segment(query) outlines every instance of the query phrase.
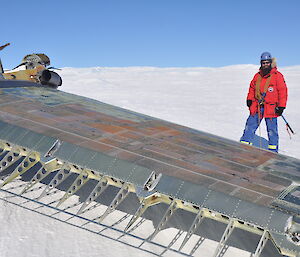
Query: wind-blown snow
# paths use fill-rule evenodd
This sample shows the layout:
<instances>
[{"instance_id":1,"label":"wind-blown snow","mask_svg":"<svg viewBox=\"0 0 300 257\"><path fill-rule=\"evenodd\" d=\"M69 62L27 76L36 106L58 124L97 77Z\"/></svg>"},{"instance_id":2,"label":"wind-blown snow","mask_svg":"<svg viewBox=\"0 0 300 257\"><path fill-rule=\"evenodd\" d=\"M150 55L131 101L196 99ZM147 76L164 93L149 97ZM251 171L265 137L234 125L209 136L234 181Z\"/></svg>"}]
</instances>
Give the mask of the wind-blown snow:
<instances>
[{"instance_id":1,"label":"wind-blown snow","mask_svg":"<svg viewBox=\"0 0 300 257\"><path fill-rule=\"evenodd\" d=\"M257 65L236 65L219 68L167 68L145 67L111 68L100 67L90 68L65 68L57 72L63 77L63 85L60 89L64 91L92 98L128 109L211 133L237 141L241 138L248 112L245 102L249 84L253 76L258 69ZM4 201L0 201L0 216L2 224L0 232L0 256L10 257L25 256L64 256L80 257L107 256L153 256L150 254L103 237L71 226L10 204ZM280 153L300 158L300 143L298 133L300 129L299 109L300 85L300 66L279 68L285 77L289 91L288 106L284 113L293 129L297 134L290 139L286 131L284 122L279 117L280 145ZM250 256L250 254L237 249L224 255L233 257ZM214 250L208 246L201 256L211 256ZM267 139L265 125L263 122L262 129L262 136ZM174 256L171 252L165 256Z\"/></svg>"}]
</instances>

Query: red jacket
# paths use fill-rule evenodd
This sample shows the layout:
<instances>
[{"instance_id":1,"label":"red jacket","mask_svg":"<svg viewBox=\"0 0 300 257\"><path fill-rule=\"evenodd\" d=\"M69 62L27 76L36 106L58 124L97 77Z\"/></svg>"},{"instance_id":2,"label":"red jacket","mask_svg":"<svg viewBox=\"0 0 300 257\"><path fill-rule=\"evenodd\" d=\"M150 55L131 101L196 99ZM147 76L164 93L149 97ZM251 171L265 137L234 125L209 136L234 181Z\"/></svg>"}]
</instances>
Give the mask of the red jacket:
<instances>
[{"instance_id":1,"label":"red jacket","mask_svg":"<svg viewBox=\"0 0 300 257\"><path fill-rule=\"evenodd\" d=\"M287 99L287 87L283 75L278 71L276 67L273 67L270 73L264 76L262 75L261 71L256 73L250 84L249 91L247 96L247 100L252 100L252 104L249 109L251 115L255 115L258 111L258 100L255 95L256 89L256 82L259 76L263 76L260 83L260 90L261 94L264 93L265 88L264 88L267 78L272 75L264 100L264 116L262 117L268 118L279 117L275 112L275 108L278 106L282 107L286 107Z\"/></svg>"}]
</instances>

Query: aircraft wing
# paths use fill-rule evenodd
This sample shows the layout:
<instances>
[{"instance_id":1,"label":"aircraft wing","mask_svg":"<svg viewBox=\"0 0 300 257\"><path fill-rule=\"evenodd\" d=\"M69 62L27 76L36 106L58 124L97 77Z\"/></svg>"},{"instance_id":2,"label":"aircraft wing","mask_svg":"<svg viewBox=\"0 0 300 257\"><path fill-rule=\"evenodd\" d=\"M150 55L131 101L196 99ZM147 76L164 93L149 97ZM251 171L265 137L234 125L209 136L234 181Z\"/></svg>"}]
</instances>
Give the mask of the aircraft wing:
<instances>
[{"instance_id":1,"label":"aircraft wing","mask_svg":"<svg viewBox=\"0 0 300 257\"><path fill-rule=\"evenodd\" d=\"M54 188L58 188L69 174L77 175L72 184L65 188L65 194L60 200L58 206L62 205L73 195L79 194L80 189L88 191L85 199L80 198L81 207L76 215L80 216L91 202L96 200L108 185L118 189L112 201L108 204L105 212L97 221L102 222L130 194L136 195L140 204L126 227L127 232L146 211L159 204L167 204L167 209L147 240L151 241L161 230L170 225L173 214L179 211L195 215L190 224L186 224L186 235L179 249L179 252L201 225L202 221L206 219L226 225L214 256L219 256L234 229L240 229L262 236L254 253L259 256L269 238L281 253L290 256L296 256L300 251L299 241L300 187L300 160L253 147L220 137L87 98L45 87L29 82L0 80L0 172L6 175L2 177L2 188L19 177L24 178L23 194L38 183L45 183L45 188L38 200L42 201L43 197ZM32 177L26 180L26 172L33 173ZM47 176L53 176L47 183L43 182ZM95 181L94 186L90 185L87 181Z\"/></svg>"}]
</instances>

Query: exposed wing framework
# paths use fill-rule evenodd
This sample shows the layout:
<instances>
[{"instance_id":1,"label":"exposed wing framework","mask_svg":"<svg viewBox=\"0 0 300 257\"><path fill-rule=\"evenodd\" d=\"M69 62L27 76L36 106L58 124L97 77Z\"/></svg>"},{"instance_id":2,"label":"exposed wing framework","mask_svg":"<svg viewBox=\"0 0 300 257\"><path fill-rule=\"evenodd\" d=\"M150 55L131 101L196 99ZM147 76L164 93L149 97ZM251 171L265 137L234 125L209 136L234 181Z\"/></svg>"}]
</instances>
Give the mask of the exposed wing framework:
<instances>
[{"instance_id":1,"label":"exposed wing framework","mask_svg":"<svg viewBox=\"0 0 300 257\"><path fill-rule=\"evenodd\" d=\"M262 150L209 134L96 101L49 88L18 82L0 81L0 174L2 178L1 187L4 191L13 180L23 184L20 192L25 196L40 187L39 195L31 198L35 201L41 202L54 192L59 191L61 195L54 204L47 204L62 210L75 207L74 216L83 217L96 210L92 207L100 204L107 208L92 218L87 219L101 224L116 210L122 209L129 213L125 219L124 233L130 234L146 220L152 220L146 214L159 206L165 206L160 214L156 214L157 222L153 221L155 228L142 243L155 241L155 237L165 228L176 228L178 232L164 250L175 250L184 254L188 243L194 235L200 237L198 243L186 253L193 255L201 243L201 228L206 221L224 225L214 256L222 256L228 247L228 243L236 232L241 230L261 237L253 252L254 256L260 256L269 239L281 253L290 256L296 256L299 252L299 228L300 200L299 196L300 160ZM189 216L179 224L172 221L176 215L184 217ZM136 199L135 209L128 203L132 197ZM110 199L104 204L102 199L104 195L110 195ZM76 203L70 201L76 196Z\"/></svg>"}]
</instances>

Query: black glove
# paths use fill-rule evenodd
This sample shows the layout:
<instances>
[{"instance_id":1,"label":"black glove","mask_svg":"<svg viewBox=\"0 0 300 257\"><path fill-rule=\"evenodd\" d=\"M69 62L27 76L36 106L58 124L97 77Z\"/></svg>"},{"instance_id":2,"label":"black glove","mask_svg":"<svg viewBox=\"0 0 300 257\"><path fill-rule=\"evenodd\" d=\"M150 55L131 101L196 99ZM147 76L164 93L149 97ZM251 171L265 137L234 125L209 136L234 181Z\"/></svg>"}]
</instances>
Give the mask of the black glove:
<instances>
[{"instance_id":1,"label":"black glove","mask_svg":"<svg viewBox=\"0 0 300 257\"><path fill-rule=\"evenodd\" d=\"M249 108L250 108L250 107L252 104L252 100L249 100L247 99L246 103Z\"/></svg>"},{"instance_id":2,"label":"black glove","mask_svg":"<svg viewBox=\"0 0 300 257\"><path fill-rule=\"evenodd\" d=\"M286 107L276 107L275 109L275 113L280 116L281 116L285 108Z\"/></svg>"}]
</instances>

